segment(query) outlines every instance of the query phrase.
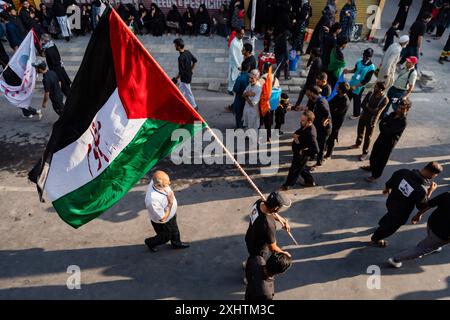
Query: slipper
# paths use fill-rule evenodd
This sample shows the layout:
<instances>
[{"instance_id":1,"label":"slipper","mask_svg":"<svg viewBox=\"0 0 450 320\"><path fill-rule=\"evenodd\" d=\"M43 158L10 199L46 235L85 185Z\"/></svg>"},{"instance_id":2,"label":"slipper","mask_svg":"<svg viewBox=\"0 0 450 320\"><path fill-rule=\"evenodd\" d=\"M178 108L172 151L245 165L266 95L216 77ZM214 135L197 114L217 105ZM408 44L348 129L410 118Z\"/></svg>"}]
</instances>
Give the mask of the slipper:
<instances>
[{"instance_id":1,"label":"slipper","mask_svg":"<svg viewBox=\"0 0 450 320\"><path fill-rule=\"evenodd\" d=\"M386 240L381 240L377 242L371 241L370 241L369 245L372 246L376 247L383 248L387 247L388 243Z\"/></svg>"}]
</instances>

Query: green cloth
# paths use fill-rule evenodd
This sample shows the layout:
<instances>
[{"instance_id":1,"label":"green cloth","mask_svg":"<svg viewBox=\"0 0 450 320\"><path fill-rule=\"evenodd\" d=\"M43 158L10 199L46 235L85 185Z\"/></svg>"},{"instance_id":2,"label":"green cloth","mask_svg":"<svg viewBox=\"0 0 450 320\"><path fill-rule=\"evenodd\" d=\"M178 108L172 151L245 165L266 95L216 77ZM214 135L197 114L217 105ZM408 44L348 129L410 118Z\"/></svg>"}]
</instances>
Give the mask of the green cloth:
<instances>
[{"instance_id":1,"label":"green cloth","mask_svg":"<svg viewBox=\"0 0 450 320\"><path fill-rule=\"evenodd\" d=\"M345 60L339 60L337 57L336 53L336 49L333 49L330 55L330 62L328 66L328 71L332 74L337 78L339 78L340 74L342 73L342 69L346 66L346 64Z\"/></svg>"}]
</instances>

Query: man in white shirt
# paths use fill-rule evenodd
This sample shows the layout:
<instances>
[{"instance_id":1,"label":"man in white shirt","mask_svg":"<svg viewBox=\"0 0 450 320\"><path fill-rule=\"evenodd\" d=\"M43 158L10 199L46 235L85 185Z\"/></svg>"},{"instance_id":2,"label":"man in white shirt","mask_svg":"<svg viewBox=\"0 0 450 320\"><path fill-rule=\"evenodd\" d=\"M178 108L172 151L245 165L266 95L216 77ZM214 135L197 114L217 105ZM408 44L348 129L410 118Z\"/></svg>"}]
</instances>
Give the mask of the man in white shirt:
<instances>
[{"instance_id":1,"label":"man in white shirt","mask_svg":"<svg viewBox=\"0 0 450 320\"><path fill-rule=\"evenodd\" d=\"M387 97L389 98L389 102L382 114L382 118L388 115L391 104L394 111L396 111L400 102L401 101L407 99L411 94L414 89L417 80L418 74L416 68L418 62L418 58L414 56L406 58L406 63L404 68L400 71L398 76L396 80L391 87L387 93Z\"/></svg>"},{"instance_id":2,"label":"man in white shirt","mask_svg":"<svg viewBox=\"0 0 450 320\"><path fill-rule=\"evenodd\" d=\"M243 44L242 40L245 34L244 28L239 29L241 30L236 31L236 34L230 44L229 51L229 57L228 80L228 86L227 90L230 95L233 95L233 87L236 80L240 73L240 68L244 58L242 54Z\"/></svg>"},{"instance_id":3,"label":"man in white shirt","mask_svg":"<svg viewBox=\"0 0 450 320\"><path fill-rule=\"evenodd\" d=\"M397 65L400 60L401 53L403 49L408 45L409 41L409 35L401 36L398 43L394 43L388 48L383 57L379 67L378 80L384 82L386 88L391 87L394 82L395 78L396 69Z\"/></svg>"},{"instance_id":4,"label":"man in white shirt","mask_svg":"<svg viewBox=\"0 0 450 320\"><path fill-rule=\"evenodd\" d=\"M250 71L250 78L249 76L250 83L243 93L243 96L246 101L244 109L243 117L244 125L247 129L253 129L257 131L260 125L259 104L262 89L261 85L259 81L260 73L257 69L253 69L255 70Z\"/></svg>"},{"instance_id":5,"label":"man in white shirt","mask_svg":"<svg viewBox=\"0 0 450 320\"><path fill-rule=\"evenodd\" d=\"M173 192L170 187L170 178L164 171L156 171L148 187L145 199L146 207L148 211L150 221L156 233L156 236L145 239L145 243L153 253L157 251L156 246L167 243L170 240L174 249L182 249L190 247L187 243L182 243L180 239L180 235L176 220L177 202Z\"/></svg>"}]
</instances>

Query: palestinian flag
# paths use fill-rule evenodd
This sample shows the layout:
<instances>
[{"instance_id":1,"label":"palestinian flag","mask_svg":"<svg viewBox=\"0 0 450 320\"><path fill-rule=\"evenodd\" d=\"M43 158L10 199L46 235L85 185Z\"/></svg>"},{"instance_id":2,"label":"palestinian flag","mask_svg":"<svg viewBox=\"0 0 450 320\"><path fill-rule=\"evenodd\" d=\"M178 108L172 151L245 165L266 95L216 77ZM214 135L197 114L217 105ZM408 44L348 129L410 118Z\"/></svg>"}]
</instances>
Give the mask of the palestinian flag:
<instances>
[{"instance_id":1,"label":"palestinian flag","mask_svg":"<svg viewBox=\"0 0 450 320\"><path fill-rule=\"evenodd\" d=\"M61 218L73 227L78 228L103 213L116 203L161 159L167 156L182 140L172 141L171 136L173 131L180 128L187 129L192 135L206 124L204 120L192 107L145 48L123 22L114 10L107 8L91 38L79 70L75 78L62 116L54 125L52 134L43 156L40 166L35 168L35 178L41 198L44 190Z\"/></svg>"}]
</instances>

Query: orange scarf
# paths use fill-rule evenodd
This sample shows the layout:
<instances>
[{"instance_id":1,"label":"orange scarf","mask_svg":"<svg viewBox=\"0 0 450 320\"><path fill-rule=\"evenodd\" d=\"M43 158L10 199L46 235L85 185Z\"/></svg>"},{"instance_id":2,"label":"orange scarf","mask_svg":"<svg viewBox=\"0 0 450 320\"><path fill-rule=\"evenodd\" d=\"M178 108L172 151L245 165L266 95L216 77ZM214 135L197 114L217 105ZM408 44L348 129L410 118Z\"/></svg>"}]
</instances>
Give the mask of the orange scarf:
<instances>
[{"instance_id":1,"label":"orange scarf","mask_svg":"<svg viewBox=\"0 0 450 320\"><path fill-rule=\"evenodd\" d=\"M272 67L270 67L264 84L262 88L262 90L259 104L260 108L260 113L263 118L270 110L270 99L272 92L273 75L272 74Z\"/></svg>"}]
</instances>

